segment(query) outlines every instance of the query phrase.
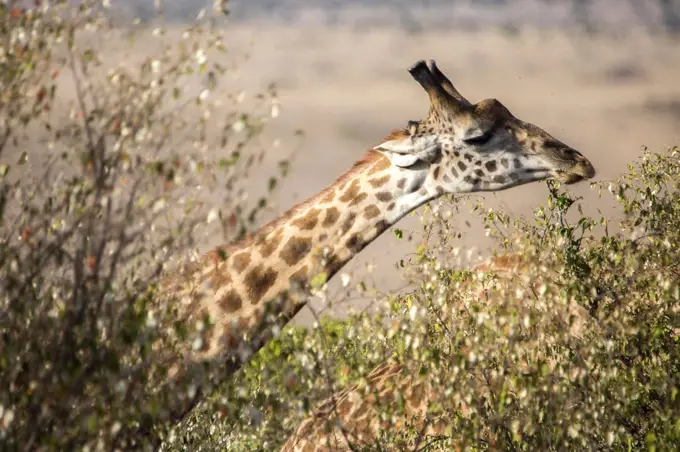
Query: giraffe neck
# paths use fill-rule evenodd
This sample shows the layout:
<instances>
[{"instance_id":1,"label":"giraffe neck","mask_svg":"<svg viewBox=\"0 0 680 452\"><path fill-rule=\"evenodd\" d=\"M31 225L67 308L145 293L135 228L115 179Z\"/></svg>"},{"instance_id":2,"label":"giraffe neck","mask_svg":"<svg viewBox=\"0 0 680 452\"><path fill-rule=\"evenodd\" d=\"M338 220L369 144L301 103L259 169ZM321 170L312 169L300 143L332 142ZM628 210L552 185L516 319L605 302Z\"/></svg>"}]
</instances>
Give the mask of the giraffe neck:
<instances>
[{"instance_id":1,"label":"giraffe neck","mask_svg":"<svg viewBox=\"0 0 680 452\"><path fill-rule=\"evenodd\" d=\"M382 153L371 151L332 185L310 199L292 208L279 219L267 225L243 242L211 252L181 280L192 282L179 291L188 310L188 319L197 321L209 315L213 325L200 352L201 358L213 358L225 354L239 362L238 367L271 338L272 330L281 327L303 307L307 298L299 288L307 288L311 279L323 271L329 279L367 245L406 214L435 197L439 192L428 187L428 167L425 163L405 169L394 166Z\"/></svg>"}]
</instances>

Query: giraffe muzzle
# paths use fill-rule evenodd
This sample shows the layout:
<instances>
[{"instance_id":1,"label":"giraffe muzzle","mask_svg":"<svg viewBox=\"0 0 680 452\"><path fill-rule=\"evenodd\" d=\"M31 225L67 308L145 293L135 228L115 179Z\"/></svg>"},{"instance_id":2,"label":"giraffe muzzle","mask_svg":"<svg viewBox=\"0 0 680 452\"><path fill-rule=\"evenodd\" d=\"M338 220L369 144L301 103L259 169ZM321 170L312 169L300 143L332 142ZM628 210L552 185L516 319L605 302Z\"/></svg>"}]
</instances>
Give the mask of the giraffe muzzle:
<instances>
[{"instance_id":1,"label":"giraffe muzzle","mask_svg":"<svg viewBox=\"0 0 680 452\"><path fill-rule=\"evenodd\" d=\"M593 178L595 176L596 172L592 164L584 157L579 154L576 158L576 163L571 168L567 169L556 170L554 173L554 178L567 184L573 184L584 180Z\"/></svg>"}]
</instances>

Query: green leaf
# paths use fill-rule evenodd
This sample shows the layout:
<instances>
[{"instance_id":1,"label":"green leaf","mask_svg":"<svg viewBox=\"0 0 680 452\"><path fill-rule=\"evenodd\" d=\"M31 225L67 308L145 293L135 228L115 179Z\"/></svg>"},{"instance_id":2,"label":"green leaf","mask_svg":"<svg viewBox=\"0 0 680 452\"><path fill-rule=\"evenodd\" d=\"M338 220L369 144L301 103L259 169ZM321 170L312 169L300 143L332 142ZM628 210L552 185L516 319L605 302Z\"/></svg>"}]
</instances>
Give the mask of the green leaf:
<instances>
[{"instance_id":1,"label":"green leaf","mask_svg":"<svg viewBox=\"0 0 680 452\"><path fill-rule=\"evenodd\" d=\"M95 57L94 51L91 49L86 49L83 53L82 57L84 61L84 62L88 63L94 60L94 55Z\"/></svg>"},{"instance_id":2,"label":"green leaf","mask_svg":"<svg viewBox=\"0 0 680 452\"><path fill-rule=\"evenodd\" d=\"M312 288L318 289L319 288L325 284L327 280L327 276L328 276L326 272L321 272L313 277L310 283Z\"/></svg>"}]
</instances>

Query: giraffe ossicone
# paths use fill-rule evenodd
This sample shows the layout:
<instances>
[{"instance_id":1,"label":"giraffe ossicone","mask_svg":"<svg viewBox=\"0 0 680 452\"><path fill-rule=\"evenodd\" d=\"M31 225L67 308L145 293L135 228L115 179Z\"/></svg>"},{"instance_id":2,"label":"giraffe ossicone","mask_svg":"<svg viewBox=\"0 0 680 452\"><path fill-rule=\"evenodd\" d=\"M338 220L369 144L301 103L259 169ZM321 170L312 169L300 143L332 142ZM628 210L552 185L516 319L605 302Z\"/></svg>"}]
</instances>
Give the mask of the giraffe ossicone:
<instances>
[{"instance_id":1,"label":"giraffe ossicone","mask_svg":"<svg viewBox=\"0 0 680 452\"><path fill-rule=\"evenodd\" d=\"M516 118L497 100L491 99L472 104L463 97L432 61L429 66L422 60L409 70L430 97L428 117L396 130L378 145L371 149L334 183L238 243L219 248L195 262L178 269L161 284L161 292L177 302L178 312L189 325L204 324L203 319L209 319L209 328L196 328L183 343L201 345L182 349L181 360L169 365L173 379L190 374L189 367L200 370L206 362L218 364L227 378L271 338L273 333L294 316L306 303L309 285L313 277L321 272L331 277L378 236L408 213L445 193L465 193L508 189L521 184L553 178L570 183L595 176L593 166L585 157L539 128ZM181 417L197 403L197 396L191 400L183 400L172 416Z\"/></svg>"}]
</instances>

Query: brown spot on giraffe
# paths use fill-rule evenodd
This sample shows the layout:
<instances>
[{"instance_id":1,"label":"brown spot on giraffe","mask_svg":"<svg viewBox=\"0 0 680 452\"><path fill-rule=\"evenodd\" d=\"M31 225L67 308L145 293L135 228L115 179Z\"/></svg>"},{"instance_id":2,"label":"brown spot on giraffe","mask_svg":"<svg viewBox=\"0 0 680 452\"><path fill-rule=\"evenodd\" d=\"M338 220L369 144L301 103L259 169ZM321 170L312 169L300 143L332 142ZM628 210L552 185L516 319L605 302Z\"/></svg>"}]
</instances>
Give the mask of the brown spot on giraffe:
<instances>
[{"instance_id":1,"label":"brown spot on giraffe","mask_svg":"<svg viewBox=\"0 0 680 452\"><path fill-rule=\"evenodd\" d=\"M469 175L466 175L464 178L464 182L468 183L474 186L475 185L479 183L481 181L477 178L475 178Z\"/></svg>"},{"instance_id":2,"label":"brown spot on giraffe","mask_svg":"<svg viewBox=\"0 0 680 452\"><path fill-rule=\"evenodd\" d=\"M333 253L332 253L327 256L326 261L324 268L324 270L328 273L334 273L341 267L341 263L337 256Z\"/></svg>"},{"instance_id":3,"label":"brown spot on giraffe","mask_svg":"<svg viewBox=\"0 0 680 452\"><path fill-rule=\"evenodd\" d=\"M384 202L388 202L392 200L393 199L393 195L391 193L387 192L380 192L376 194L376 197L379 201Z\"/></svg>"},{"instance_id":4,"label":"brown spot on giraffe","mask_svg":"<svg viewBox=\"0 0 680 452\"><path fill-rule=\"evenodd\" d=\"M360 235L355 233L347 240L345 244L347 248L354 252L358 252L362 250L364 248L364 244L362 240Z\"/></svg>"},{"instance_id":5,"label":"brown spot on giraffe","mask_svg":"<svg viewBox=\"0 0 680 452\"><path fill-rule=\"evenodd\" d=\"M216 290L220 287L227 285L232 283L232 278L228 271L222 266L215 266L214 270L209 274L210 283L213 289Z\"/></svg>"},{"instance_id":6,"label":"brown spot on giraffe","mask_svg":"<svg viewBox=\"0 0 680 452\"><path fill-rule=\"evenodd\" d=\"M356 219L356 214L354 213L350 213L343 223L341 230L341 234L345 234L346 233L350 230L354 223Z\"/></svg>"},{"instance_id":7,"label":"brown spot on giraffe","mask_svg":"<svg viewBox=\"0 0 680 452\"><path fill-rule=\"evenodd\" d=\"M391 167L391 163L388 159L383 157L369 170L367 174L370 176L379 172L385 171Z\"/></svg>"},{"instance_id":8,"label":"brown spot on giraffe","mask_svg":"<svg viewBox=\"0 0 680 452\"><path fill-rule=\"evenodd\" d=\"M368 196L368 194L366 193L360 193L347 205L349 206L353 206L358 204L365 200Z\"/></svg>"},{"instance_id":9,"label":"brown spot on giraffe","mask_svg":"<svg viewBox=\"0 0 680 452\"><path fill-rule=\"evenodd\" d=\"M384 176L377 179L375 179L369 180L369 184L374 188L379 188L390 180L391 176L389 174Z\"/></svg>"},{"instance_id":10,"label":"brown spot on giraffe","mask_svg":"<svg viewBox=\"0 0 680 452\"><path fill-rule=\"evenodd\" d=\"M263 307L261 306L253 310L252 315L252 319L250 320L251 324L260 324L263 320L265 315L265 311Z\"/></svg>"},{"instance_id":11,"label":"brown spot on giraffe","mask_svg":"<svg viewBox=\"0 0 680 452\"><path fill-rule=\"evenodd\" d=\"M241 316L238 320L238 322L236 328L237 328L239 332L241 332L245 330L250 326L251 320L248 316Z\"/></svg>"},{"instance_id":12,"label":"brown spot on giraffe","mask_svg":"<svg viewBox=\"0 0 680 452\"><path fill-rule=\"evenodd\" d=\"M403 178L398 181L397 186L399 189L403 189L405 186L407 179L405 178Z\"/></svg>"},{"instance_id":13,"label":"brown spot on giraffe","mask_svg":"<svg viewBox=\"0 0 680 452\"><path fill-rule=\"evenodd\" d=\"M328 209L327 208L326 213L323 222L322 221L322 226L327 228L328 227L332 226L338 219L340 215L340 213L338 209L334 207L332 207Z\"/></svg>"},{"instance_id":14,"label":"brown spot on giraffe","mask_svg":"<svg viewBox=\"0 0 680 452\"><path fill-rule=\"evenodd\" d=\"M290 278L291 281L296 283L300 285L300 286L304 286L306 285L306 281L308 277L308 267L309 266L305 265L294 273Z\"/></svg>"},{"instance_id":15,"label":"brown spot on giraffe","mask_svg":"<svg viewBox=\"0 0 680 452\"><path fill-rule=\"evenodd\" d=\"M251 260L250 252L246 251L237 254L233 256L233 267L236 272L241 273L247 267Z\"/></svg>"},{"instance_id":16,"label":"brown spot on giraffe","mask_svg":"<svg viewBox=\"0 0 680 452\"><path fill-rule=\"evenodd\" d=\"M375 226L376 232L378 234L380 234L389 227L389 223L385 220L381 220L377 222Z\"/></svg>"},{"instance_id":17,"label":"brown spot on giraffe","mask_svg":"<svg viewBox=\"0 0 680 452\"><path fill-rule=\"evenodd\" d=\"M260 250L260 254L265 258L269 257L278 247L281 241L282 237L282 231L278 231L278 232L262 243Z\"/></svg>"},{"instance_id":18,"label":"brown spot on giraffe","mask_svg":"<svg viewBox=\"0 0 680 452\"><path fill-rule=\"evenodd\" d=\"M227 347L229 349L233 349L238 346L242 332L246 331L250 325L249 318L247 315L227 320L223 322L223 328L222 339Z\"/></svg>"},{"instance_id":19,"label":"brown spot on giraffe","mask_svg":"<svg viewBox=\"0 0 680 452\"><path fill-rule=\"evenodd\" d=\"M292 226L297 227L302 230L311 230L317 225L319 217L321 210L314 208L309 210L306 215L291 222Z\"/></svg>"},{"instance_id":20,"label":"brown spot on giraffe","mask_svg":"<svg viewBox=\"0 0 680 452\"><path fill-rule=\"evenodd\" d=\"M312 246L311 239L299 237L292 237L284 246L279 254L280 257L289 265L295 265L309 253Z\"/></svg>"},{"instance_id":21,"label":"brown spot on giraffe","mask_svg":"<svg viewBox=\"0 0 680 452\"><path fill-rule=\"evenodd\" d=\"M258 231L251 234L249 235L254 238L253 239L254 243L259 246L265 243L269 237L269 234L265 231Z\"/></svg>"},{"instance_id":22,"label":"brown spot on giraffe","mask_svg":"<svg viewBox=\"0 0 680 452\"><path fill-rule=\"evenodd\" d=\"M350 185L349 187L343 194L339 199L340 201L348 203L354 200L360 191L360 184L358 179L355 179Z\"/></svg>"},{"instance_id":23,"label":"brown spot on giraffe","mask_svg":"<svg viewBox=\"0 0 680 452\"><path fill-rule=\"evenodd\" d=\"M364 217L367 219L371 219L376 217L381 214L380 213L380 209L375 205L373 204L366 207L365 206L364 213Z\"/></svg>"},{"instance_id":24,"label":"brown spot on giraffe","mask_svg":"<svg viewBox=\"0 0 680 452\"><path fill-rule=\"evenodd\" d=\"M231 350L235 349L238 345L239 341L239 335L234 333L228 332L223 335L224 339L224 345L225 343L227 350Z\"/></svg>"},{"instance_id":25,"label":"brown spot on giraffe","mask_svg":"<svg viewBox=\"0 0 680 452\"><path fill-rule=\"evenodd\" d=\"M233 313L241 309L242 305L242 299L240 295L233 289L228 292L225 295L217 304L227 313Z\"/></svg>"},{"instance_id":26,"label":"brown spot on giraffe","mask_svg":"<svg viewBox=\"0 0 680 452\"><path fill-rule=\"evenodd\" d=\"M278 275L277 272L270 268L266 268L261 264L248 272L244 280L249 298L252 304L257 304L266 293L274 284Z\"/></svg>"}]
</instances>

